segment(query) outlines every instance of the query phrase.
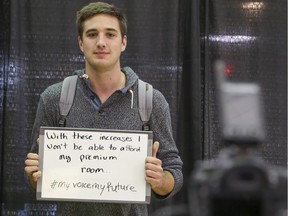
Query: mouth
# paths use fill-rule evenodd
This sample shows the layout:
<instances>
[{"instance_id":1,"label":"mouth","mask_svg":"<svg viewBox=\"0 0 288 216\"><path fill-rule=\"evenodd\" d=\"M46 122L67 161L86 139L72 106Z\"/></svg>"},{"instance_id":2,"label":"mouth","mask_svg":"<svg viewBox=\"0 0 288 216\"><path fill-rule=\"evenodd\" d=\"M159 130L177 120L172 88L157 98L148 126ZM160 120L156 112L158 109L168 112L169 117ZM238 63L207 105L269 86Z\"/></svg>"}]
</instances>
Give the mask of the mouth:
<instances>
[{"instance_id":1,"label":"mouth","mask_svg":"<svg viewBox=\"0 0 288 216\"><path fill-rule=\"evenodd\" d=\"M100 51L98 52L96 52L92 53L99 57L102 58L108 55L110 53L106 52Z\"/></svg>"}]
</instances>

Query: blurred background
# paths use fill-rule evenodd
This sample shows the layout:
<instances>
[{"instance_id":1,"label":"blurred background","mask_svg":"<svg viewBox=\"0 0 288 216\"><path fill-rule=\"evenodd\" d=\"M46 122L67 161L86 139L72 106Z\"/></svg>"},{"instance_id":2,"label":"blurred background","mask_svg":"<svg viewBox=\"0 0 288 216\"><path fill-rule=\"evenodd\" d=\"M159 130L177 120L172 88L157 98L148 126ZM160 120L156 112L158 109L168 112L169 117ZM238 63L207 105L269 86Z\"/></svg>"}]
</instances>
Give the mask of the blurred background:
<instances>
[{"instance_id":1,"label":"blurred background","mask_svg":"<svg viewBox=\"0 0 288 216\"><path fill-rule=\"evenodd\" d=\"M228 81L251 82L258 82L262 89L265 119L266 139L257 152L267 163L287 168L287 0L261 0L257 1L239 0L150 0L143 1L127 0L110 0L109 2L121 8L128 16L128 46L122 57L122 66L131 66L140 78L151 83L164 94L170 106L173 128L173 133L183 161L184 186L176 196L166 201L153 200L149 208L151 215L180 215L186 209L189 177L196 161L211 159L215 158L222 147L219 137L219 123L217 107L215 79L212 68L213 62L217 59L223 59L227 64L225 70ZM75 12L91 1L83 0L0 0L0 116L0 183L1 215L57 215L56 206L51 202L36 202L35 192L31 191L25 181L24 172L24 160L31 146L30 135L40 94L46 87L63 79L77 69L84 67L84 59L78 47L75 23Z\"/></svg>"}]
</instances>

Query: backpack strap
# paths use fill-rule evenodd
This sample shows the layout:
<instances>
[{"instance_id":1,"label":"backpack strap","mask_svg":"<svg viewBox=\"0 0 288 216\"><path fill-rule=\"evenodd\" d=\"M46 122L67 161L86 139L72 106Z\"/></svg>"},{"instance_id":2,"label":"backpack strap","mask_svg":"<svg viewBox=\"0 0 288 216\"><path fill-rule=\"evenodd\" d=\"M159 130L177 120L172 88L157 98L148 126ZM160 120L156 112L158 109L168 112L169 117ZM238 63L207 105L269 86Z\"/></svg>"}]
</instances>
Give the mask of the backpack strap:
<instances>
[{"instance_id":1,"label":"backpack strap","mask_svg":"<svg viewBox=\"0 0 288 216\"><path fill-rule=\"evenodd\" d=\"M142 130L147 131L151 130L150 129L150 127L148 123L149 120L152 112L153 106L153 87L152 85L145 82L140 79L138 79L138 101L139 111L140 117L143 123Z\"/></svg>"},{"instance_id":2,"label":"backpack strap","mask_svg":"<svg viewBox=\"0 0 288 216\"><path fill-rule=\"evenodd\" d=\"M153 106L153 87L152 85L145 82L140 79L138 79L138 101L139 111L140 117L143 123L142 130L146 131L150 130L150 127L148 123L152 112ZM60 116L59 123L59 127L65 127L66 125L66 117L68 114L73 103L74 98L76 90L76 87L78 78L77 74L72 76L66 77L63 81L60 99L59 104Z\"/></svg>"},{"instance_id":3,"label":"backpack strap","mask_svg":"<svg viewBox=\"0 0 288 216\"><path fill-rule=\"evenodd\" d=\"M73 103L74 98L76 90L76 86L78 78L78 76L77 75L73 75L73 76L66 77L63 82L62 87L60 99L59 104L60 116L59 123L59 127L65 127L66 125L66 117L68 114Z\"/></svg>"}]
</instances>

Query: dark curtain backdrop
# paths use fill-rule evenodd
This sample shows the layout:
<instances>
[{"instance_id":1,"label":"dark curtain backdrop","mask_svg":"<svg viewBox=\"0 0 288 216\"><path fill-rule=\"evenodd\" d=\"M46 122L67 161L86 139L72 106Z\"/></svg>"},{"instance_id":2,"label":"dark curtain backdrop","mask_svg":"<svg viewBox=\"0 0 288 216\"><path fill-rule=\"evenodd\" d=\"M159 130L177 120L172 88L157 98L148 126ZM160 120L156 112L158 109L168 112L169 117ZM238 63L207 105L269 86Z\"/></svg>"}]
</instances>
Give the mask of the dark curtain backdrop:
<instances>
[{"instance_id":1,"label":"dark curtain backdrop","mask_svg":"<svg viewBox=\"0 0 288 216\"><path fill-rule=\"evenodd\" d=\"M210 106L205 107L205 138L204 157L207 158L213 157L222 147L218 140L214 139L219 131L219 125L217 119L217 103L215 95L215 84L213 72L211 68L214 60L219 58L225 61L227 65L226 70L228 81L235 82L254 82L259 84L262 89L264 107L266 139L259 149L259 153L266 161L275 165L287 166L287 0L263 1L234 1L233 5L229 0L219 0L217 1L210 1L206 9L207 11L206 33L204 37L206 41L205 60L205 103Z\"/></svg>"},{"instance_id":2,"label":"dark curtain backdrop","mask_svg":"<svg viewBox=\"0 0 288 216\"><path fill-rule=\"evenodd\" d=\"M199 160L214 158L222 147L218 137L219 126L215 85L212 65L215 59L221 59L227 61L227 74L230 81L258 82L263 89L267 139L258 152L268 163L285 167L287 163L287 40L287 0L281 0L252 2L244 0L231 1L227 0L149 0L145 1L125 0L112 0L108 2L115 4L124 10L128 17L128 47L122 57L122 66L130 65L143 80L148 81L163 93L170 105L174 136L183 161L184 185L180 193L166 201L153 200L149 208L151 215L187 215L187 190L190 174L195 162ZM40 93L49 85L62 80L76 69L84 67L84 59L78 47L75 23L75 12L90 1L84 0L0 0L0 110L1 114L0 129L0 179L1 215L56 215L56 206L49 202L36 202L35 193L31 191L25 182L24 173L24 160L30 147L30 135Z\"/></svg>"}]
</instances>

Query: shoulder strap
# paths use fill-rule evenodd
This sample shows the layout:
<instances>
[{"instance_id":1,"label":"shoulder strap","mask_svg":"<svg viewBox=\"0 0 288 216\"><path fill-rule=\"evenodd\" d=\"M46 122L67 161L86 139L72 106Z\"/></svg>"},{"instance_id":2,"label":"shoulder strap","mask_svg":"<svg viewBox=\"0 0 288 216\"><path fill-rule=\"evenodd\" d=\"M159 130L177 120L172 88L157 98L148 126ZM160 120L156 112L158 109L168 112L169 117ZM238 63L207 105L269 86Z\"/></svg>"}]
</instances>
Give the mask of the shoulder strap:
<instances>
[{"instance_id":1,"label":"shoulder strap","mask_svg":"<svg viewBox=\"0 0 288 216\"><path fill-rule=\"evenodd\" d=\"M149 120L152 112L153 106L153 87L152 85L147 83L140 79L138 79L138 95L139 111L140 117L143 123L143 130L147 131L151 129L148 123ZM60 127L65 127L66 123L66 117L68 114L73 103L74 98L75 94L78 77L77 75L73 75L73 76L66 77L63 82L60 99L59 104L60 115L59 124Z\"/></svg>"},{"instance_id":2,"label":"shoulder strap","mask_svg":"<svg viewBox=\"0 0 288 216\"><path fill-rule=\"evenodd\" d=\"M65 127L66 123L66 117L68 114L73 103L74 98L75 94L78 77L77 75L73 75L73 76L66 77L63 82L60 99L59 104L60 115L59 124L60 127Z\"/></svg>"},{"instance_id":3,"label":"shoulder strap","mask_svg":"<svg viewBox=\"0 0 288 216\"><path fill-rule=\"evenodd\" d=\"M138 79L138 95L139 111L140 117L143 122L143 130L146 131L150 130L150 127L148 123L149 120L152 112L153 106L153 87L152 85L145 82L140 79Z\"/></svg>"}]
</instances>

